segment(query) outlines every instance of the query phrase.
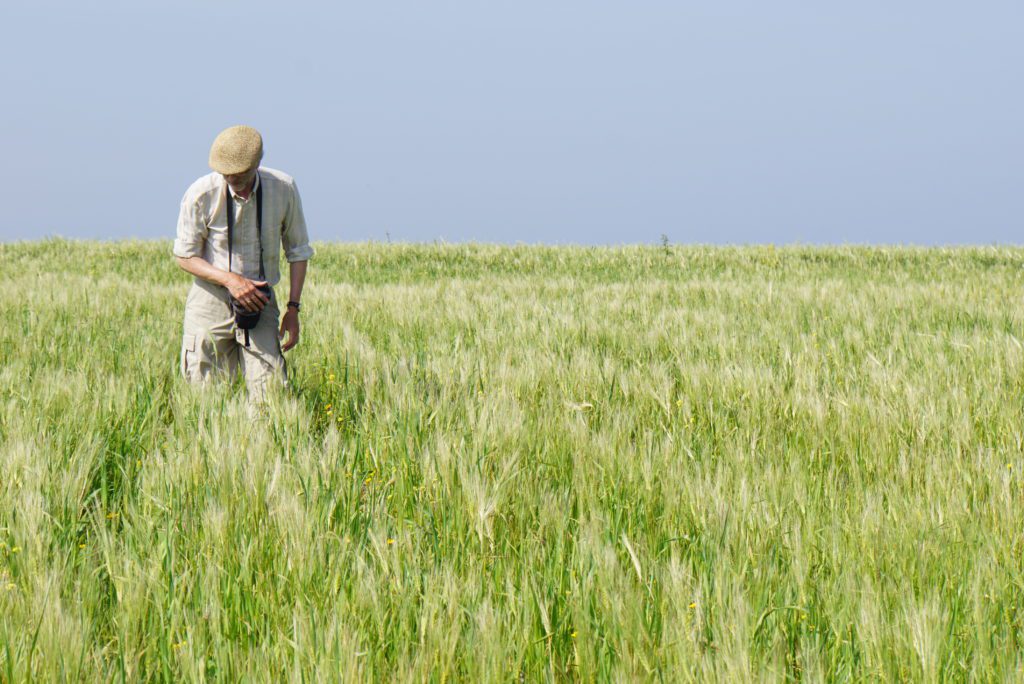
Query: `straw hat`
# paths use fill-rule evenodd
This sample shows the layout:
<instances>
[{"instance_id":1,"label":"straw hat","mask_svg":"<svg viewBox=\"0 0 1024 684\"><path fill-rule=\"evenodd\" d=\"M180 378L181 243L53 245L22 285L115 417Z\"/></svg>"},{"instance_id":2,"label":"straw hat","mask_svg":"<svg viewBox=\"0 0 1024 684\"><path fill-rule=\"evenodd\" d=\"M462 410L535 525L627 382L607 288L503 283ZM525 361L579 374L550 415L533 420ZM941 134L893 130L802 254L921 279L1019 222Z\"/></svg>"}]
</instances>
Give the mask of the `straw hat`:
<instances>
[{"instance_id":1,"label":"straw hat","mask_svg":"<svg viewBox=\"0 0 1024 684\"><path fill-rule=\"evenodd\" d=\"M215 171L225 175L239 174L255 167L261 159L263 154L263 146L261 134L254 128L243 125L237 125L226 129L219 133L212 144L209 157L209 165Z\"/></svg>"}]
</instances>

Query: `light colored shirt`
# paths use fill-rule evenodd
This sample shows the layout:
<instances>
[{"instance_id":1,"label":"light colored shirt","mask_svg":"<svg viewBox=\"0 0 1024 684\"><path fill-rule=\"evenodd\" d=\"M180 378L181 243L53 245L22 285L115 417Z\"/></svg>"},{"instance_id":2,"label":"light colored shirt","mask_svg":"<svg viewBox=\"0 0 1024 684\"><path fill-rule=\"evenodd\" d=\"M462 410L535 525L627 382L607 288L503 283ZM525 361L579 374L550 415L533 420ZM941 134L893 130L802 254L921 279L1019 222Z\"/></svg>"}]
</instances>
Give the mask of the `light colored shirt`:
<instances>
[{"instance_id":1,"label":"light colored shirt","mask_svg":"<svg viewBox=\"0 0 1024 684\"><path fill-rule=\"evenodd\" d=\"M231 190L235 216L232 237L231 271L253 280L258 279L260 250L257 234L257 190L262 184L263 192L262 238L265 279L273 286L280 280L279 260L282 246L288 262L306 261L313 257L299 195L294 179L281 171L260 166L255 184L247 199L243 199ZM189 187L182 200L173 251L174 256L186 258L200 256L217 268L227 271L229 266L228 252L226 191L230 188L221 174L214 172L200 178Z\"/></svg>"}]
</instances>

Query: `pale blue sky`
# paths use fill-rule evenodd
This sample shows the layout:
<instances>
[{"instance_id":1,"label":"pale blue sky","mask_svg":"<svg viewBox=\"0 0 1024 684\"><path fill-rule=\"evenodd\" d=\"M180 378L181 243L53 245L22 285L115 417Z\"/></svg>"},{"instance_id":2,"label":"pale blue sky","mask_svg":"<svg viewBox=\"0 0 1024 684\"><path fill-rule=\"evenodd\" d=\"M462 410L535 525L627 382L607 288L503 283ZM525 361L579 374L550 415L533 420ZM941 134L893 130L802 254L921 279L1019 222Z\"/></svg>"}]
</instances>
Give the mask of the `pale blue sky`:
<instances>
[{"instance_id":1,"label":"pale blue sky","mask_svg":"<svg viewBox=\"0 0 1024 684\"><path fill-rule=\"evenodd\" d=\"M296 176L314 240L482 241L603 244L656 243L663 233L674 243L1020 243L1024 206L1024 1L863 1L845 2L521 0L515 3L394 0L356 3L175 0L60 2L6 0L0 10L0 146L1 240L47 236L172 238L181 195L192 180L205 172L209 143L223 127L244 122L262 130L266 147L264 163Z\"/></svg>"}]
</instances>

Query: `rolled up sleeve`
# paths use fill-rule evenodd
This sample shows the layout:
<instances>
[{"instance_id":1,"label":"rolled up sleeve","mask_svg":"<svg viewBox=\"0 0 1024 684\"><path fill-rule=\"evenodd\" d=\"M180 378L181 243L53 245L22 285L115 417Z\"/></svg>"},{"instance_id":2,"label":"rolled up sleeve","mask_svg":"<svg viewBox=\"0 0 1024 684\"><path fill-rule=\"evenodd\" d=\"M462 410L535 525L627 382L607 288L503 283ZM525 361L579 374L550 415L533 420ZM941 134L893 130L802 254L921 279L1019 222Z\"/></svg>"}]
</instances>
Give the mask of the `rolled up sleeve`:
<instances>
[{"instance_id":1,"label":"rolled up sleeve","mask_svg":"<svg viewBox=\"0 0 1024 684\"><path fill-rule=\"evenodd\" d=\"M208 229L207 223L197 198L187 196L182 200L177 227L176 238L174 242L173 251L174 256L185 258L203 255Z\"/></svg>"},{"instance_id":2,"label":"rolled up sleeve","mask_svg":"<svg viewBox=\"0 0 1024 684\"><path fill-rule=\"evenodd\" d=\"M289 205L286 212L281 232L282 242L286 259L289 263L310 260L315 253L310 245L299 193L297 186L293 183L291 187L292 191Z\"/></svg>"}]
</instances>

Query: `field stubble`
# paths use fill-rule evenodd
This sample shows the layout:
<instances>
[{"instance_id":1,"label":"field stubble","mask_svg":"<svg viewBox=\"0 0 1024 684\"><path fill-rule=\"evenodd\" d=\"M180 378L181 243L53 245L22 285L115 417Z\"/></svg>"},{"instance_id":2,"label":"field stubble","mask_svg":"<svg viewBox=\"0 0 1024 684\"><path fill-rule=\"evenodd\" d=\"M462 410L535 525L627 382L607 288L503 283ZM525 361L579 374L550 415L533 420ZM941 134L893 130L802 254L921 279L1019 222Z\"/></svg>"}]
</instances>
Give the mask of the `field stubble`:
<instances>
[{"instance_id":1,"label":"field stubble","mask_svg":"<svg viewBox=\"0 0 1024 684\"><path fill-rule=\"evenodd\" d=\"M189 389L178 376L182 307L189 280L171 261L169 243L84 243L54 240L0 246L4 297L0 308L0 679L245 679L356 678L414 680L861 680L1014 679L1022 676L1024 487L1020 281L1024 252L1019 249L571 247L319 244L304 298L302 343L289 355L294 391L275 397L268 422L251 424L239 385Z\"/></svg>"}]
</instances>

